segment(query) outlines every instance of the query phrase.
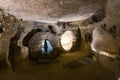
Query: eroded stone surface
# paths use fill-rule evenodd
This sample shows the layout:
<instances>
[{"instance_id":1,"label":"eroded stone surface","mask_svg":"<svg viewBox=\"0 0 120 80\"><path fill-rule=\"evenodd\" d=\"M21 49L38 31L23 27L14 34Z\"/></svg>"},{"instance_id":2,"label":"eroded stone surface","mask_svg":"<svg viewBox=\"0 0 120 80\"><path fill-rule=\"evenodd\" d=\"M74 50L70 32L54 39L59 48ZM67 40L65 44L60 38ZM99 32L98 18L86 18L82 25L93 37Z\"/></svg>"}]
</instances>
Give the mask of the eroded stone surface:
<instances>
[{"instance_id":1,"label":"eroded stone surface","mask_svg":"<svg viewBox=\"0 0 120 80\"><path fill-rule=\"evenodd\" d=\"M104 20L103 20L101 24L103 25L101 26L102 25L96 26L96 27L93 31L93 40L91 46L93 51L95 51L97 53L98 57L97 57L100 62L103 65L114 72L116 73L114 74L118 75L120 72L119 73L120 69L120 58L119 60L120 54L120 41L119 43L120 37L119 39L120 35L118 34L120 34L119 30L120 31L119 25L120 27L120 16L119 11L120 11L118 7L120 3L120 1L116 0L115 1L109 0L107 5L106 8L106 16Z\"/></svg>"},{"instance_id":2,"label":"eroded stone surface","mask_svg":"<svg viewBox=\"0 0 120 80\"><path fill-rule=\"evenodd\" d=\"M80 26L80 28L82 33L82 37L87 41L85 43L89 42L90 44L92 42L92 50L96 52L96 53L100 55L98 58L102 64L100 65L103 65L109 69L112 69L112 71L117 71L119 68L119 56L120 42L120 27L119 29L120 23L119 6L119 0L114 0L116 1L109 0L109 1L106 8L106 17L104 17L103 18L104 14L102 15L102 19L98 23L92 22L91 24L91 21L93 21L91 17L89 22L89 20L87 20L84 24L86 25ZM10 41L11 38L15 38L16 33L18 38L18 35L19 37L20 38L15 41L15 47L16 45L19 46L21 48L20 52L23 58L25 59L28 55L28 51L26 47L26 46L23 45L23 40L26 35L33 29L41 28L42 29L50 31L50 33L57 35L59 38L61 34L62 34L67 30L70 28L69 24L65 23L61 23L61 25L56 24L52 23L46 23L30 21L19 21L17 24L13 24L16 23L16 19L13 17L9 17L12 16L8 14L3 12L0 12L0 20L0 25L2 24L4 28L1 32L0 35L0 43L1 41L0 48L0 60L6 60L8 56L9 47ZM41 44L40 43L41 38L38 36L44 36L40 33L36 34L27 42L29 43L28 47L32 48L29 50L33 51L37 51L41 47L37 44ZM22 31L19 32L21 32L20 35L16 32L18 27L18 33L19 31L21 27L25 29ZM29 17L29 18L30 20L34 20L38 19L40 15L37 15L37 18ZM88 34L89 34L90 38L90 40L88 39L89 37L86 39L85 35ZM103 26L105 23L106 27L100 27L101 23ZM52 25L53 26L52 29L49 27L47 27ZM27 19L28 17L29 16L23 16ZM34 11L29 15L33 15ZM91 36L93 36L93 41L92 39L91 41ZM108 54L113 56L115 57L108 56ZM44 34L50 35L46 32ZM81 48L86 51L86 47L85 49ZM52 17L57 17L53 15ZM87 25L89 27L84 27ZM87 29L82 29L83 27ZM92 32L93 30L93 35L91 34ZM34 48L34 46L36 47L38 48ZM104 54L107 53L107 55ZM90 23L90 28L89 26ZM49 37L48 35L47 38ZM49 57L44 57L47 58ZM40 62L43 60L39 61ZM26 15L28 15L27 13ZM97 23L97 27L96 25ZM80 35L79 37L81 37ZM29 11L28 12L29 14ZM20 15L21 17L21 14ZM98 16L99 18L99 15ZM12 44L12 41L11 42ZM14 41L13 42L14 44ZM54 41L53 42L54 44ZM49 63L49 60L48 61Z\"/></svg>"},{"instance_id":3,"label":"eroded stone surface","mask_svg":"<svg viewBox=\"0 0 120 80\"><path fill-rule=\"evenodd\" d=\"M48 23L52 22L63 21L67 22L70 21L82 20L87 18L96 12L96 10L100 9L101 7L105 7L105 5L107 1L108 0L69 0L71 1L67 0L46 0L48 1L40 0L28 0L30 1L26 0L0 0L0 8L5 9L3 10L7 11L12 14L19 18L26 20L38 21L43 22L50 22Z\"/></svg>"},{"instance_id":4,"label":"eroded stone surface","mask_svg":"<svg viewBox=\"0 0 120 80\"><path fill-rule=\"evenodd\" d=\"M10 64L8 60L9 51L10 39L14 36L16 32L16 28L15 24L16 20L15 17L10 15L11 14L3 13L2 9L1 11L0 9L1 15L0 13L1 20L0 24L2 25L0 26L3 30L0 34L0 61L5 61L8 65L10 68Z\"/></svg>"}]
</instances>

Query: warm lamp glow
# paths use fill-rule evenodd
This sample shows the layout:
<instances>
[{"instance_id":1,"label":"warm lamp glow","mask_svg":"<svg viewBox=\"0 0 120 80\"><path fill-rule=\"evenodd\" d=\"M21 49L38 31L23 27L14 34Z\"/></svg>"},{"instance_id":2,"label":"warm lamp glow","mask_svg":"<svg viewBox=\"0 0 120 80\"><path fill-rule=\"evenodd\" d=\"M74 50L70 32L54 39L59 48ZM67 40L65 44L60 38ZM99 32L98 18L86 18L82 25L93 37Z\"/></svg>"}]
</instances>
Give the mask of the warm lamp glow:
<instances>
[{"instance_id":1,"label":"warm lamp glow","mask_svg":"<svg viewBox=\"0 0 120 80\"><path fill-rule=\"evenodd\" d=\"M99 54L107 56L115 59L117 56L118 55L107 53L109 52L101 51L100 50Z\"/></svg>"},{"instance_id":2,"label":"warm lamp glow","mask_svg":"<svg viewBox=\"0 0 120 80\"><path fill-rule=\"evenodd\" d=\"M70 51L74 44L73 44L76 40L76 35L71 31L66 31L61 37L61 44L64 50L66 51Z\"/></svg>"}]
</instances>

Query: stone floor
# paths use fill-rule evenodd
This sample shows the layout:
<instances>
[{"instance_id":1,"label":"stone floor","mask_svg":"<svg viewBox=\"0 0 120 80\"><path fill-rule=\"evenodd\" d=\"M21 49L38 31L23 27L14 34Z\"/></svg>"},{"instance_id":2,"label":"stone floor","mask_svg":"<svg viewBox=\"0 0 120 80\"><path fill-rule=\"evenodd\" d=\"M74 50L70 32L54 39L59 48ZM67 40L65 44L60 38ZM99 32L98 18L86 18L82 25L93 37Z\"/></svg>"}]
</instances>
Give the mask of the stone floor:
<instances>
[{"instance_id":1,"label":"stone floor","mask_svg":"<svg viewBox=\"0 0 120 80\"><path fill-rule=\"evenodd\" d=\"M86 65L80 66L76 68L68 70L69 69L64 68L64 66L62 65L69 63L69 62L78 60L83 57L87 55L86 54L85 52L77 52L73 53L68 53L64 54L64 53L62 54L57 58L50 63L48 64L41 64L29 63L24 61L17 65L16 68L15 72L10 73L12 72L10 72L5 70L6 71L2 70L0 73L0 76L1 80L118 80L115 78L115 74L110 71L101 65L100 64Z\"/></svg>"}]
</instances>

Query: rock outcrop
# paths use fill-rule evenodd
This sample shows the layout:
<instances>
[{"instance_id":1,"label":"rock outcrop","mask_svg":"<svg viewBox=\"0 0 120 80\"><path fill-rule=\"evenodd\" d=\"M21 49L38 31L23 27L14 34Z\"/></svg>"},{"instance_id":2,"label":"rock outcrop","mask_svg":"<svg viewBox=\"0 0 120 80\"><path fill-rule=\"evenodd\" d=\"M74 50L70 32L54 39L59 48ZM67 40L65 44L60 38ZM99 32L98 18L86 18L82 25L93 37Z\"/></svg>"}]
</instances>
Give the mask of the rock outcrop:
<instances>
[{"instance_id":1,"label":"rock outcrop","mask_svg":"<svg viewBox=\"0 0 120 80\"><path fill-rule=\"evenodd\" d=\"M116 1L109 0L105 10L106 10L106 16L102 22L101 21L101 25L95 27L95 29L93 31L93 39L91 44L92 50L96 52L98 57L97 57L98 59L102 64L103 65L109 69L116 73L117 76L120 72L119 73L120 69L120 44L119 39L120 41L120 27L119 29L120 23L120 15L119 13L120 9L118 7L120 3L120 1L118 0L114 0Z\"/></svg>"}]
</instances>

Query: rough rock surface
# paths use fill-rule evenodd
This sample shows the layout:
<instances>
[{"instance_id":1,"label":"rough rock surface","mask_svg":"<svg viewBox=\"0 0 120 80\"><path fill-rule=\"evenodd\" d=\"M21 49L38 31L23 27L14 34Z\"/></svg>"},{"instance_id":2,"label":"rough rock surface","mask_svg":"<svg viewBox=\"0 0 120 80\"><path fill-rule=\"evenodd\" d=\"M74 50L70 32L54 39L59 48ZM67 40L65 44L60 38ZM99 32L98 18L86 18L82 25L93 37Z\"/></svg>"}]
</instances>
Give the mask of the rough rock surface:
<instances>
[{"instance_id":1,"label":"rough rock surface","mask_svg":"<svg viewBox=\"0 0 120 80\"><path fill-rule=\"evenodd\" d=\"M108 0L69 0L71 1L67 0L46 0L48 1L40 0L28 0L30 1L26 0L0 0L0 8L1 8L10 13L14 15L19 18L23 19L24 20L29 20L36 21L47 22L51 23L49 22L65 21L68 21L66 22L70 21L83 20L87 18L93 14L95 13L93 12L95 12L102 7L105 7L105 5L107 1Z\"/></svg>"},{"instance_id":2,"label":"rough rock surface","mask_svg":"<svg viewBox=\"0 0 120 80\"><path fill-rule=\"evenodd\" d=\"M120 65L120 41L119 43L120 37L120 27L119 29L120 23L120 15L119 13L120 9L118 7L120 3L120 1L118 0L114 0L116 1L109 0L107 5L106 8L106 16L99 26L95 26L97 27L93 30L93 40L91 46L93 51L97 52L98 58L98 59L102 64L103 65L109 69L116 73L116 75L120 74L120 67L119 69Z\"/></svg>"},{"instance_id":3,"label":"rough rock surface","mask_svg":"<svg viewBox=\"0 0 120 80\"><path fill-rule=\"evenodd\" d=\"M118 0L108 0L108 2L105 9L105 12L99 14L99 10L98 13L85 20L78 22L77 23L77 28L79 24L80 25L79 27L81 32L81 36L79 33L80 41L82 42L78 44L81 45L78 47L80 51L74 54L61 54L61 56L54 60L53 63L44 65L40 65L36 67L36 64L32 65L32 70L31 68L29 69L31 66L28 61L26 57L27 57L29 52L28 51L25 45L22 44L25 36L34 29L35 29L39 28L47 30L46 29L50 31L50 35L52 33L60 37L65 31L69 29L69 27L71 28L68 23L62 23L58 22L57 24L51 23L46 23L30 21L22 21L17 19L9 14L5 13L7 12L0 11L0 67L3 62L7 62L9 65L9 60L14 67L12 68L16 68L18 72L22 72L18 75L20 75L18 78L22 79L21 74L26 74L26 72L31 80L31 76L33 80L36 79L47 79L45 80L56 78L54 79L59 79L55 77L53 77L57 75L54 73L61 74L63 75L58 77L61 79L70 79L74 80L81 79L80 78L84 80L88 79L95 80L95 79L99 80L105 80L104 78L108 78L106 80L117 80L112 78L114 74L116 76L118 77L114 77L118 79L120 72L119 74L120 68L120 57L119 59L120 41L120 12L119 7L120 1ZM66 72L66 70L61 70L62 65L72 60L78 60L78 59L91 53L91 48L92 46L92 50L98 55L97 58L99 64L100 62L100 65L96 64L96 67L92 65L92 67L90 66L83 67L72 71L73 72ZM28 47L30 47L29 51L36 51L40 48L38 44L39 44L41 39L39 36L41 36L41 33L36 33L28 42ZM16 57L21 55L24 60L22 60L17 62ZM37 62L49 63L51 61L49 60L44 59ZM0 74L5 76L4 78L7 79L6 74ZM5 1L11 1L9 0L0 0L0 1L4 2ZM89 73L90 73L87 78L85 75ZM43 57L43 56L40 58L51 58L49 57ZM80 74L82 69L84 74ZM17 79L13 76L12 80ZM36 73L34 74L30 76L33 72ZM37 20L35 18L33 19L32 17L32 20ZM30 65L26 67L23 66L26 65ZM94 19L91 17L95 16L95 18ZM68 74L72 76L68 77ZM42 74L40 78L40 75L37 74ZM57 17L53 15L52 17ZM29 16L25 16L25 18L28 17ZM16 63L17 66L14 66L15 64ZM104 76L106 77L100 77L102 76L100 75ZM90 43L92 45L91 46L90 48ZM91 73L95 73L96 74L91 74ZM33 42L32 44L31 46L31 42ZM34 46L36 47L38 48L34 48ZM14 3L15 0L13 0ZM38 19L39 14L37 18ZM88 1L90 0L85 0ZM7 5L2 5L5 6ZM30 16L29 17L31 20ZM54 40L53 43L55 42ZM88 43L89 43L89 44L85 44ZM67 78L66 76L67 73ZM108 75L103 75L106 74ZM11 79L11 74L10 76Z\"/></svg>"},{"instance_id":4,"label":"rough rock surface","mask_svg":"<svg viewBox=\"0 0 120 80\"><path fill-rule=\"evenodd\" d=\"M0 61L5 61L8 65L10 68L10 62L8 60L9 51L10 39L15 35L16 31L16 27L15 23L16 21L15 17L6 13L3 13L2 9L1 11L0 9L0 18L1 16L0 21L0 26L2 30L3 28L3 32L0 33Z\"/></svg>"}]
</instances>

